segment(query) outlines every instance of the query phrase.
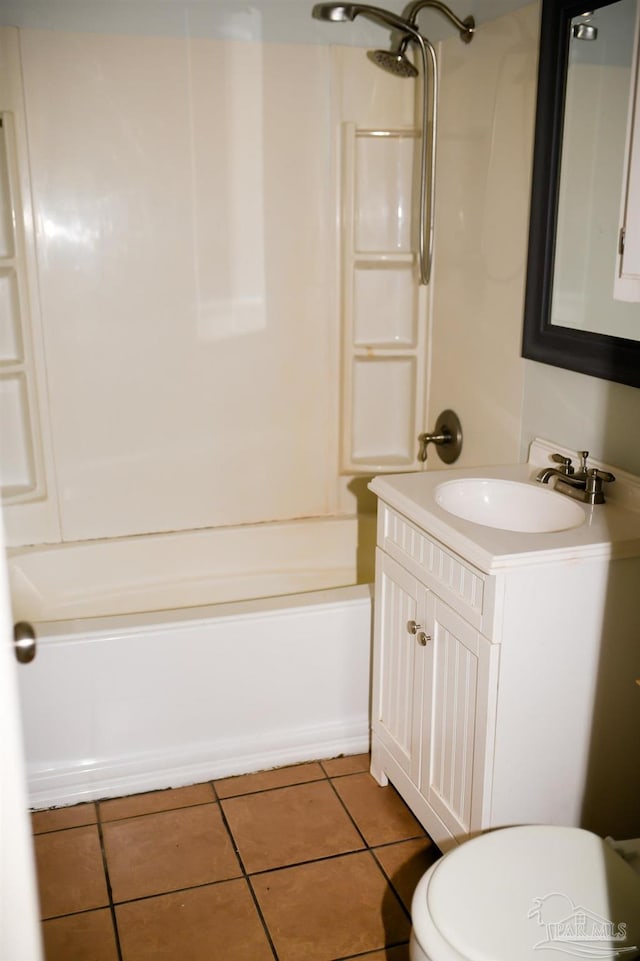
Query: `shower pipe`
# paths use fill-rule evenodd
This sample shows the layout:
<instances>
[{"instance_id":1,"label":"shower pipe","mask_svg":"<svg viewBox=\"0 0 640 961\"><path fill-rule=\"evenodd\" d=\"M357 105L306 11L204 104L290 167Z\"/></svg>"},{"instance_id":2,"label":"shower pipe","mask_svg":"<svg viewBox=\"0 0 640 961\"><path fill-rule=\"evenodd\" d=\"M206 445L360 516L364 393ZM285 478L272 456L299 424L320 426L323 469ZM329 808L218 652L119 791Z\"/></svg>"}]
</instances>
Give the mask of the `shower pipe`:
<instances>
[{"instance_id":1,"label":"shower pipe","mask_svg":"<svg viewBox=\"0 0 640 961\"><path fill-rule=\"evenodd\" d=\"M459 30L461 39L468 43L473 37L475 22L471 16L461 21L441 0L416 0L407 9L406 16L400 16L388 10L363 4L347 4L325 3L314 5L312 12L313 18L334 22L352 21L359 15L400 33L402 37L396 51L372 51L369 56L376 64L398 76L415 78L417 70L406 57L405 51L409 43L414 43L420 51L423 81L418 254L420 284L427 285L430 280L433 257L438 96L438 76L436 52L430 41L419 32L416 23L417 13L427 5L438 10L451 20ZM433 77L431 88L431 105L428 98L427 55L430 59ZM432 135L428 139L427 134L430 105L432 121ZM427 201L427 168L429 168L429 195Z\"/></svg>"}]
</instances>

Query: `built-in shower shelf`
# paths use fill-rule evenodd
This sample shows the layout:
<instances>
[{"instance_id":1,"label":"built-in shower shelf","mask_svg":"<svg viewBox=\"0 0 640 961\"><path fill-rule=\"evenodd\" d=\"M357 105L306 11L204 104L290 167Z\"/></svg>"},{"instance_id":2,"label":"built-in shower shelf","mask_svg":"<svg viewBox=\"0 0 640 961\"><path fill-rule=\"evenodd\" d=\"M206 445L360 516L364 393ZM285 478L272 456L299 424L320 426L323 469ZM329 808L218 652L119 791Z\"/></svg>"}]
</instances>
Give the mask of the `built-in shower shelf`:
<instances>
[{"instance_id":1,"label":"built-in shower shelf","mask_svg":"<svg viewBox=\"0 0 640 961\"><path fill-rule=\"evenodd\" d=\"M20 503L42 497L45 490L37 413L34 363L30 327L29 297L27 291L25 236L22 221L22 196L15 126L15 111L6 109L6 104L0 101L0 436L1 442L0 465L0 488L4 504ZM0 71L0 92L3 97L12 88ZM11 58L11 51L8 56L4 56L3 63Z\"/></svg>"},{"instance_id":2,"label":"built-in shower shelf","mask_svg":"<svg viewBox=\"0 0 640 961\"><path fill-rule=\"evenodd\" d=\"M387 265L391 268L397 265L413 264L415 260L413 253L391 253L383 251L369 251L365 252L355 251L353 258L353 263L355 267L383 266Z\"/></svg>"},{"instance_id":3,"label":"built-in shower shelf","mask_svg":"<svg viewBox=\"0 0 640 961\"><path fill-rule=\"evenodd\" d=\"M415 128L363 130L350 123L343 125L341 273L343 350L342 419L343 429L341 467L344 473L366 473L417 469L417 437L423 402L426 358L426 337L419 320L420 302L415 253L412 248L414 164L417 132Z\"/></svg>"},{"instance_id":4,"label":"built-in shower shelf","mask_svg":"<svg viewBox=\"0 0 640 961\"><path fill-rule=\"evenodd\" d=\"M32 496L35 490L35 485L5 485L2 489L3 498L10 498L14 500L18 500Z\"/></svg>"}]
</instances>

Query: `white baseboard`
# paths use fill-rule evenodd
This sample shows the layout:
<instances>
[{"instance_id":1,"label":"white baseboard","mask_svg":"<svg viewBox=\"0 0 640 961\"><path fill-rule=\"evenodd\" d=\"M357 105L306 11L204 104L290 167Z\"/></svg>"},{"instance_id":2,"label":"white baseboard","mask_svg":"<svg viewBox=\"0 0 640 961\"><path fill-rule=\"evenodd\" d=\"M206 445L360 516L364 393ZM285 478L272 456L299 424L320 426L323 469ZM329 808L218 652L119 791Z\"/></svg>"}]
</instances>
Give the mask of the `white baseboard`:
<instances>
[{"instance_id":1,"label":"white baseboard","mask_svg":"<svg viewBox=\"0 0 640 961\"><path fill-rule=\"evenodd\" d=\"M362 717L346 723L280 732L243 740L187 745L182 751L115 758L95 764L62 765L39 770L32 766L28 773L30 806L36 810L181 786L303 762L369 752L369 717Z\"/></svg>"}]
</instances>

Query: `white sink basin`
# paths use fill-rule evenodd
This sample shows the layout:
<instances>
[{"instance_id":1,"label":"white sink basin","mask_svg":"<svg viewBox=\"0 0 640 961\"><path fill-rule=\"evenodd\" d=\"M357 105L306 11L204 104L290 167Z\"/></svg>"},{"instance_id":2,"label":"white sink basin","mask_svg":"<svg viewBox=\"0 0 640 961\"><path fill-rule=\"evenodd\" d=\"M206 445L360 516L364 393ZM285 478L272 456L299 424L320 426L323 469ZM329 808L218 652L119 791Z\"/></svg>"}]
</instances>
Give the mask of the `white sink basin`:
<instances>
[{"instance_id":1,"label":"white sink basin","mask_svg":"<svg viewBox=\"0 0 640 961\"><path fill-rule=\"evenodd\" d=\"M489 478L463 478L442 483L435 489L435 498L438 505L449 513L461 518L484 526L518 532L546 532L561 531L579 526L585 519L584 510L567 496L533 484Z\"/></svg>"}]
</instances>

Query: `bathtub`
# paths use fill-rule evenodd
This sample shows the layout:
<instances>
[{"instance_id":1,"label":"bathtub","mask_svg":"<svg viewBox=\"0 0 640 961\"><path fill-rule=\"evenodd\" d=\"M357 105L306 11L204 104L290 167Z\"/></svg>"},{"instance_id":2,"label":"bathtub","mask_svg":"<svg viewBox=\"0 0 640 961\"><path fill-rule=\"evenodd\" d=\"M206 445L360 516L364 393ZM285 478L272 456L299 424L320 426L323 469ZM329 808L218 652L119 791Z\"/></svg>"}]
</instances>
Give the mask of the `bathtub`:
<instances>
[{"instance_id":1,"label":"bathtub","mask_svg":"<svg viewBox=\"0 0 640 961\"><path fill-rule=\"evenodd\" d=\"M37 657L19 670L30 803L36 809L187 784L297 762L366 751L369 745L369 672L372 609L371 564L374 521L333 518L13 550L8 557L14 619L32 621L38 637Z\"/></svg>"}]
</instances>

